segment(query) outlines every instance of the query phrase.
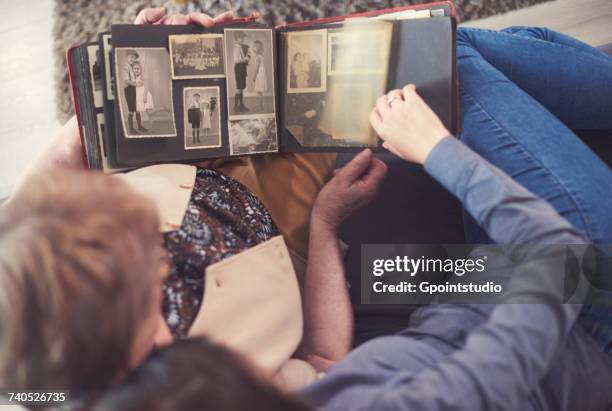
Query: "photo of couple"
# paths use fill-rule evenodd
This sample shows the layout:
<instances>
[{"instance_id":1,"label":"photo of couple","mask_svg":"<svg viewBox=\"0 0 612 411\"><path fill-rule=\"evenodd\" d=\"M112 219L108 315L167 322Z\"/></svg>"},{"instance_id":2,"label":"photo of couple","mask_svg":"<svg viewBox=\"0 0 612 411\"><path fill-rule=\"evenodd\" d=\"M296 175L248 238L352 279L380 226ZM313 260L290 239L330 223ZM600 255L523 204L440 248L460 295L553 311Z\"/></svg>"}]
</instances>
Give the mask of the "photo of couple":
<instances>
[{"instance_id":1,"label":"photo of couple","mask_svg":"<svg viewBox=\"0 0 612 411\"><path fill-rule=\"evenodd\" d=\"M287 42L287 51L289 70L288 69L287 92L290 93L326 92L326 75L325 70L327 66L327 30L309 30L302 32L294 32L288 33Z\"/></svg>"},{"instance_id":2,"label":"photo of couple","mask_svg":"<svg viewBox=\"0 0 612 411\"><path fill-rule=\"evenodd\" d=\"M168 52L165 48L116 48L115 53L117 91L119 95L121 116L124 134L127 138L150 137L173 137L177 135L174 119L170 79L170 68Z\"/></svg>"}]
</instances>

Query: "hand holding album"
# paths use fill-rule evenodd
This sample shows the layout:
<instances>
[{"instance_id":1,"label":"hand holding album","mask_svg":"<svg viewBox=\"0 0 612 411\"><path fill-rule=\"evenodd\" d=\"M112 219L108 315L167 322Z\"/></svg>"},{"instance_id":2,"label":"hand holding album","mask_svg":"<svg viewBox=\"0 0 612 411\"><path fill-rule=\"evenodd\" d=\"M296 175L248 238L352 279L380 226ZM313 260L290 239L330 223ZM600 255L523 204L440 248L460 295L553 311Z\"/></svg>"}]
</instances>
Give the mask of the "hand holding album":
<instances>
[{"instance_id":1,"label":"hand holding album","mask_svg":"<svg viewBox=\"0 0 612 411\"><path fill-rule=\"evenodd\" d=\"M376 132L384 142L383 146L396 155L406 160L423 164L431 151L440 140L449 135L449 131L444 126L438 117L429 107L417 93L413 84L405 86L402 90L393 90L386 95L380 97L370 115L371 124Z\"/></svg>"}]
</instances>

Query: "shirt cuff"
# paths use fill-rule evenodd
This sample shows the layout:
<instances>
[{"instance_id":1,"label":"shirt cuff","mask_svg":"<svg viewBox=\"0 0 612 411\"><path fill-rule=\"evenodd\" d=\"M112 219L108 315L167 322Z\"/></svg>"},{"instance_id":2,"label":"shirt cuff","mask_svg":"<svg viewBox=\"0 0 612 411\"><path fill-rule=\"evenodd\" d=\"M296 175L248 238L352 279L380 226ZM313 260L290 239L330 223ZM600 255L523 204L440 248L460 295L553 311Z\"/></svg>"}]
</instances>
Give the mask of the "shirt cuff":
<instances>
[{"instance_id":1,"label":"shirt cuff","mask_svg":"<svg viewBox=\"0 0 612 411\"><path fill-rule=\"evenodd\" d=\"M465 177L465 173L474 162L482 161L482 158L468 147L453 136L449 135L440 141L433 149L428 156L424 164L425 171L429 174L441 184L456 195L461 193L455 193L455 189L459 186L461 182Z\"/></svg>"}]
</instances>

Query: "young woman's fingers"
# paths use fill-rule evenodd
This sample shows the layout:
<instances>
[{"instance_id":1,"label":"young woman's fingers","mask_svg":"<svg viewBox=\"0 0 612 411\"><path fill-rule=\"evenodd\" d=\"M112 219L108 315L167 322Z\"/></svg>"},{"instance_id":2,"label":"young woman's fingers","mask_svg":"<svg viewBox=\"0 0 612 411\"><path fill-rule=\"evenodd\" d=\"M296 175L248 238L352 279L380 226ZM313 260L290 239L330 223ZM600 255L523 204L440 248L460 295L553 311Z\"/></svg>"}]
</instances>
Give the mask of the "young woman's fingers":
<instances>
[{"instance_id":1,"label":"young woman's fingers","mask_svg":"<svg viewBox=\"0 0 612 411\"><path fill-rule=\"evenodd\" d=\"M403 99L403 94L402 90L396 89L394 89L387 93L387 99L388 103L392 108L395 101L402 101Z\"/></svg>"},{"instance_id":2,"label":"young woman's fingers","mask_svg":"<svg viewBox=\"0 0 612 411\"><path fill-rule=\"evenodd\" d=\"M416 86L413 84L408 84L402 89L403 95L405 101L409 102L415 98L416 94Z\"/></svg>"},{"instance_id":3,"label":"young woman's fingers","mask_svg":"<svg viewBox=\"0 0 612 411\"><path fill-rule=\"evenodd\" d=\"M389 113L391 109L388 99L387 95L383 95L376 100L376 106L375 106L381 118L384 120Z\"/></svg>"},{"instance_id":4,"label":"young woman's fingers","mask_svg":"<svg viewBox=\"0 0 612 411\"><path fill-rule=\"evenodd\" d=\"M369 149L365 149L354 157L354 158L339 171L337 175L340 178L344 179L346 183L350 184L359 178L369 167L371 163L372 159L372 151Z\"/></svg>"},{"instance_id":5,"label":"young woman's fingers","mask_svg":"<svg viewBox=\"0 0 612 411\"><path fill-rule=\"evenodd\" d=\"M215 24L217 24L231 21L237 18L236 14L233 10L229 10L213 18Z\"/></svg>"},{"instance_id":6,"label":"young woman's fingers","mask_svg":"<svg viewBox=\"0 0 612 411\"><path fill-rule=\"evenodd\" d=\"M147 8L140 11L137 16L135 20L134 24L153 24L157 22L164 17L166 12L164 7L160 7L158 8Z\"/></svg>"},{"instance_id":7,"label":"young woman's fingers","mask_svg":"<svg viewBox=\"0 0 612 411\"><path fill-rule=\"evenodd\" d=\"M214 26L216 22L213 18L206 14L198 12L192 12L187 15L188 21L190 21L186 24L194 24L199 25L205 27L210 27Z\"/></svg>"},{"instance_id":8,"label":"young woman's fingers","mask_svg":"<svg viewBox=\"0 0 612 411\"><path fill-rule=\"evenodd\" d=\"M371 112L369 117L370 123L374 130L379 136L381 135L382 127L382 119L376 108L374 108Z\"/></svg>"}]
</instances>

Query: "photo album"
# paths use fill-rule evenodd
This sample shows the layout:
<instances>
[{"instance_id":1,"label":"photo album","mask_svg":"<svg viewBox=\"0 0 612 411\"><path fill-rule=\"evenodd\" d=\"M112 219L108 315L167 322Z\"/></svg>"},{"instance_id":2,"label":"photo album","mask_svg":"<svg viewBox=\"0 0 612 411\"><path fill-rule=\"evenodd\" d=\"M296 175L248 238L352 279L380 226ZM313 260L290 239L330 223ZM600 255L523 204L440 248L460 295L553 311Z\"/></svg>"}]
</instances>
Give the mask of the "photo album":
<instances>
[{"instance_id":1,"label":"photo album","mask_svg":"<svg viewBox=\"0 0 612 411\"><path fill-rule=\"evenodd\" d=\"M458 121L454 6L446 1L289 24L272 28L248 19L210 28L191 25L113 25L109 32L99 34L98 41L69 48L67 55L67 64L85 159L89 168L110 172L169 162L193 162L226 157L285 152L342 151L380 147L380 142L369 124L369 115L377 98L390 90L414 83L419 93L451 132L456 132Z\"/></svg>"}]
</instances>

